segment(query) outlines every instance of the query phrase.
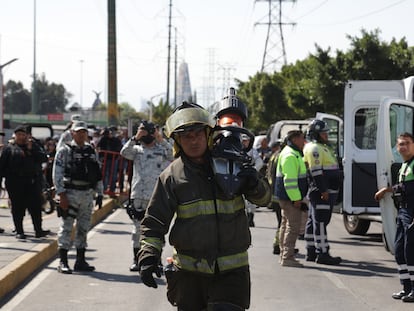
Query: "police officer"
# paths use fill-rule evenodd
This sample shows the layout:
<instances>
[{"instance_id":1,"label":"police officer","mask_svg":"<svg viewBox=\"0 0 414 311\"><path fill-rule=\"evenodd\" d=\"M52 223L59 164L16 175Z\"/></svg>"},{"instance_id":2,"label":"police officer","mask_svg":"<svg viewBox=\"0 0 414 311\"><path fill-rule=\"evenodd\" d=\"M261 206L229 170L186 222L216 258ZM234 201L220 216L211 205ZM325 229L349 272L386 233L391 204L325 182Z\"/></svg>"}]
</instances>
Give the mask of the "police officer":
<instances>
[{"instance_id":1,"label":"police officer","mask_svg":"<svg viewBox=\"0 0 414 311\"><path fill-rule=\"evenodd\" d=\"M133 173L130 198L131 198L127 211L134 225L132 234L133 258L133 262L130 267L130 271L138 271L137 259L137 254L139 250L140 227L140 223L143 217L157 179L161 173L173 159L172 152L172 147L170 143L164 139L161 132L155 126L152 122L143 121L138 128L137 133L129 140L125 144L121 150L121 155L127 159L133 161Z\"/></svg>"},{"instance_id":2,"label":"police officer","mask_svg":"<svg viewBox=\"0 0 414 311\"><path fill-rule=\"evenodd\" d=\"M210 133L215 124L214 118L204 109L194 104L183 103L166 121L166 134L174 140L174 149L178 157L162 172L157 182L141 225L141 247L138 258L141 278L145 285L156 288L157 284L153 277L153 273L157 273L159 260L164 242L164 237L169 230L171 221L176 217L169 235L170 244L175 248L173 259L175 272L166 273L168 285L167 290L168 301L180 310L246 310L250 303L250 276L247 250L250 246L251 240L245 209L243 195L256 204L264 206L270 201L270 191L267 181L259 176L253 167L242 168L238 176L242 181L242 189L239 194L230 195L221 189L214 177L209 146Z\"/></svg>"},{"instance_id":3,"label":"police officer","mask_svg":"<svg viewBox=\"0 0 414 311\"><path fill-rule=\"evenodd\" d=\"M275 194L281 208L281 223L279 233L280 257L280 263L282 266L299 267L303 267L303 264L296 260L295 255L295 245L300 231L302 208L306 194L308 189L306 175L306 168L302 156L302 151L305 143L304 132L297 130L288 131L285 141L286 146L282 150L278 158L277 164L275 186Z\"/></svg>"},{"instance_id":4,"label":"police officer","mask_svg":"<svg viewBox=\"0 0 414 311\"><path fill-rule=\"evenodd\" d=\"M412 134L408 133L401 133L397 140L397 150L404 161L399 171L398 178L398 183L392 187L382 188L375 195L375 199L379 200L383 198L386 192L393 192L395 200L398 204L397 229L395 239L395 257L398 267L400 282L403 286L403 290L392 294L392 298L396 299L400 299L404 302L414 302L414 138Z\"/></svg>"},{"instance_id":5,"label":"police officer","mask_svg":"<svg viewBox=\"0 0 414 311\"><path fill-rule=\"evenodd\" d=\"M60 229L58 233L58 243L60 262L58 268L58 272L68 274L73 273L68 264L67 254L71 244L71 235L73 224L75 219L77 220L76 233L74 244L77 250L76 261L74 267L75 271L92 271L96 269L85 261L85 249L87 245L87 233L89 229L94 199L94 192L98 194L96 204L102 206L103 188L101 171L95 151L87 141L88 138L87 125L84 121L75 121L71 127L73 139L70 144L65 145L57 151L54 164L53 172L53 176L56 192L60 198L60 206L62 218Z\"/></svg>"},{"instance_id":6,"label":"police officer","mask_svg":"<svg viewBox=\"0 0 414 311\"><path fill-rule=\"evenodd\" d=\"M315 261L320 264L336 265L341 262L341 257L332 257L329 252L329 246L327 234L327 227L331 218L333 207L337 199L342 175L335 154L328 141L328 137L329 127L324 121L315 119L310 124L308 128L308 135L311 141L305 145L304 152L304 160L308 168L310 179L309 192L310 208L308 220L306 224L305 238L306 242L307 252L306 261Z\"/></svg>"},{"instance_id":7,"label":"police officer","mask_svg":"<svg viewBox=\"0 0 414 311\"><path fill-rule=\"evenodd\" d=\"M17 127L14 131L14 137L2 151L0 159L0 170L2 177L5 177L5 185L12 204L12 212L13 220L16 232L16 238L25 240L26 236L23 226L23 221L26 209L27 208L31 216L35 232L35 238L45 237L50 231L42 230L42 221L41 208L42 202L41 179L41 163L46 162L47 160L46 154L39 144L29 137L26 126L22 125Z\"/></svg>"}]
</instances>

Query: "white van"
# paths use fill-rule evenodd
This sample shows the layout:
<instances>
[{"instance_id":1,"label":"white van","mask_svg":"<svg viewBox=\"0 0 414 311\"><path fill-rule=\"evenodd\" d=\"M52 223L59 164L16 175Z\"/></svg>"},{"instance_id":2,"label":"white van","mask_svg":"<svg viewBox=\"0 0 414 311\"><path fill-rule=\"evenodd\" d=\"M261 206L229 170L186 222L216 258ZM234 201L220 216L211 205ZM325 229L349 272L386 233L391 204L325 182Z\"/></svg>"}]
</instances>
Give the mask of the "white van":
<instances>
[{"instance_id":1,"label":"white van","mask_svg":"<svg viewBox=\"0 0 414 311\"><path fill-rule=\"evenodd\" d=\"M412 106L414 76L403 80L373 80L349 81L345 88L344 111L344 155L343 159L344 177L344 186L343 209L345 226L350 233L363 235L367 232L371 221L383 221L383 235L386 248L393 253L394 249L393 244L395 233L395 222L396 210L389 194L379 202L374 201L374 194L380 187L392 185L402 161L394 147L398 134L406 131L412 133L414 128L413 118L414 112Z\"/></svg>"}]
</instances>

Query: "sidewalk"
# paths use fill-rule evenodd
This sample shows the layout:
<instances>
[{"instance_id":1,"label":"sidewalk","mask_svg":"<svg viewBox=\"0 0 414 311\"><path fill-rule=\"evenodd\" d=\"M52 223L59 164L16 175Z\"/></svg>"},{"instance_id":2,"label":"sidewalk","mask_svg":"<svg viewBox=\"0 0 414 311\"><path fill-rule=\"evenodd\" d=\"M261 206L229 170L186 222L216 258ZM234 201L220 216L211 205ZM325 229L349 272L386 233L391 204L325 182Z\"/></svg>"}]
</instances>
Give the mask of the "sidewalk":
<instances>
[{"instance_id":1,"label":"sidewalk","mask_svg":"<svg viewBox=\"0 0 414 311\"><path fill-rule=\"evenodd\" d=\"M17 240L13 232L14 227L10 210L7 205L7 200L0 198L0 227L6 230L0 236L0 300L16 288L35 271L57 254L57 234L61 220L57 216L56 211L49 215L43 214L43 229L52 231L49 236L42 238L35 238L34 231L30 216L27 211L24 221L24 229L27 236L26 240ZM127 198L122 196L113 199L105 196L102 209L95 208L92 218L92 226L94 226L109 214L113 209L118 207Z\"/></svg>"}]
</instances>

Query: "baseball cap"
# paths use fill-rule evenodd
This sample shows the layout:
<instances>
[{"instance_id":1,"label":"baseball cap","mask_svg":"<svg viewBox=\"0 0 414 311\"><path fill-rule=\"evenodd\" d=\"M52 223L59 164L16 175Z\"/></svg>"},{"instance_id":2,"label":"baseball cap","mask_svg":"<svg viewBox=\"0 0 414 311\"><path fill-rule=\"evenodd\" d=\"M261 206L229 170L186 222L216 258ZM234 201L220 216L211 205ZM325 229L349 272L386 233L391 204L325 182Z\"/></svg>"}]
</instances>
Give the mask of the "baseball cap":
<instances>
[{"instance_id":1,"label":"baseball cap","mask_svg":"<svg viewBox=\"0 0 414 311\"><path fill-rule=\"evenodd\" d=\"M17 126L14 130L14 133L21 132L27 133L27 127L23 125L21 125Z\"/></svg>"},{"instance_id":2,"label":"baseball cap","mask_svg":"<svg viewBox=\"0 0 414 311\"><path fill-rule=\"evenodd\" d=\"M77 114L75 114L71 116L71 121L73 122L77 121L81 121L81 115Z\"/></svg>"},{"instance_id":3,"label":"baseball cap","mask_svg":"<svg viewBox=\"0 0 414 311\"><path fill-rule=\"evenodd\" d=\"M86 130L86 131L88 130L86 122L82 121L75 121L72 126L71 130L76 132L77 131L82 130Z\"/></svg>"}]
</instances>

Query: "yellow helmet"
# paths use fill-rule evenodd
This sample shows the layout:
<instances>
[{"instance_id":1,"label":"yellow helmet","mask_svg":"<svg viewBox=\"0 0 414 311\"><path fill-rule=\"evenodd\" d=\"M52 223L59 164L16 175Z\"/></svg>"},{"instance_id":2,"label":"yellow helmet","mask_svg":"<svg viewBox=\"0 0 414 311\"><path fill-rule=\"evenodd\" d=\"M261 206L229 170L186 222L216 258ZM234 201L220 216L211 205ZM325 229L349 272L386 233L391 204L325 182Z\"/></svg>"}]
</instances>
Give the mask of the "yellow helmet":
<instances>
[{"instance_id":1,"label":"yellow helmet","mask_svg":"<svg viewBox=\"0 0 414 311\"><path fill-rule=\"evenodd\" d=\"M183 104L176 108L172 115L166 120L165 129L165 133L167 137L174 139L174 146L173 150L175 156L178 155L181 149L178 143L175 134L181 132L188 131L201 126L207 128L207 135L210 136L211 129L213 129L216 124L216 121L213 115L212 115L206 110L202 107L196 104L189 104L185 102ZM211 143L209 138L209 148Z\"/></svg>"},{"instance_id":2,"label":"yellow helmet","mask_svg":"<svg viewBox=\"0 0 414 311\"><path fill-rule=\"evenodd\" d=\"M173 135L179 132L192 129L192 128L200 126L204 126L212 128L215 126L216 122L215 118L206 110L200 106L195 106L194 104L188 105L190 104L185 103L187 107L182 107L184 104L177 108L177 110L166 120L166 124L165 128L167 137L173 138Z\"/></svg>"}]
</instances>

